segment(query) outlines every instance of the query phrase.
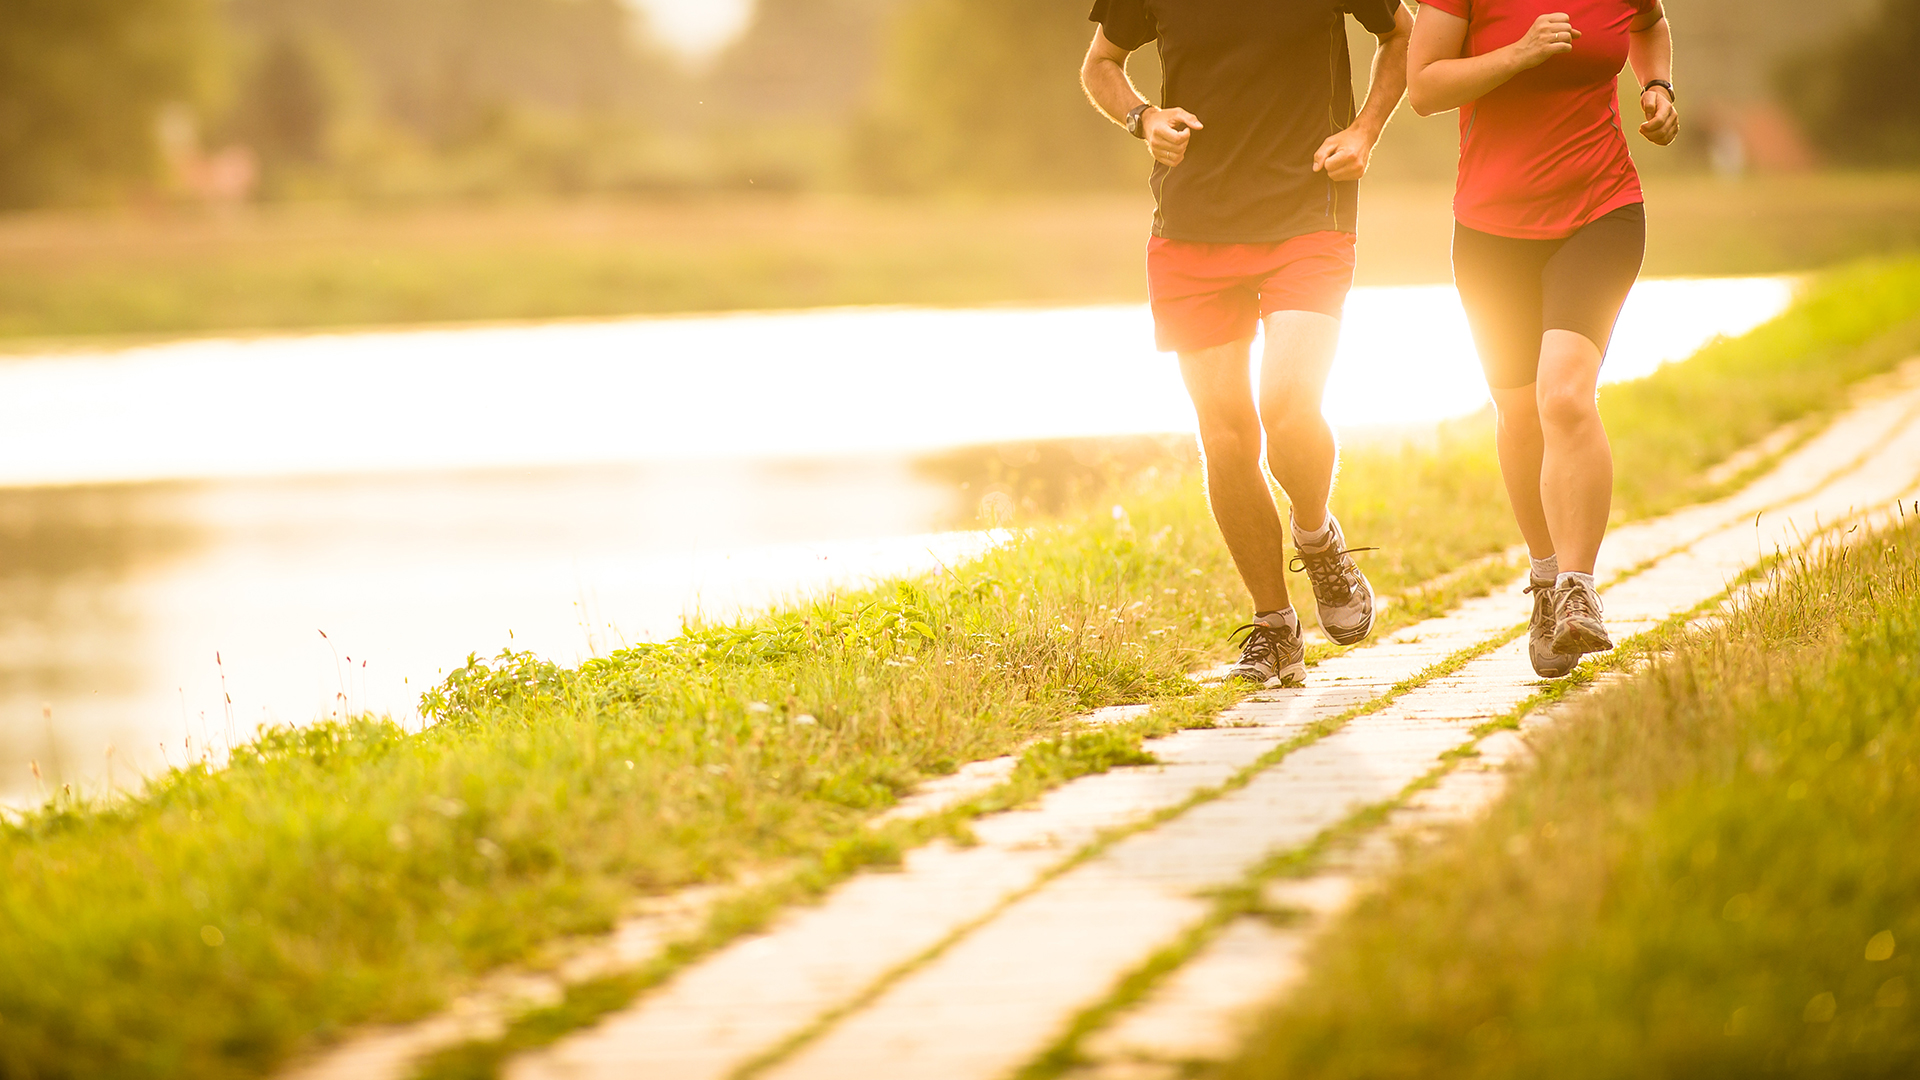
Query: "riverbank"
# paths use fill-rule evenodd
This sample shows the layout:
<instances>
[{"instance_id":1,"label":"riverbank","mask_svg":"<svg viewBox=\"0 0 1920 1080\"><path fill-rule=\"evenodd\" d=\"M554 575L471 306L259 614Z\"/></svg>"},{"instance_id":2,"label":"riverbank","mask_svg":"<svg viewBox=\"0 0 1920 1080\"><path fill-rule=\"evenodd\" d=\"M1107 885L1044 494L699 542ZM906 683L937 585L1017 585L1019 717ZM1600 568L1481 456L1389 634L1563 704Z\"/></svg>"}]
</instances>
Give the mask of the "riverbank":
<instances>
[{"instance_id":1,"label":"riverbank","mask_svg":"<svg viewBox=\"0 0 1920 1080\"><path fill-rule=\"evenodd\" d=\"M1174 701L1188 693L1187 671L1224 653L1226 633L1243 617L1236 584L1193 483L1139 480L1109 509L1075 514L931 578L823 600L565 669L523 654L470 663L428 698L435 726L416 736L371 718L266 736L221 770L198 765L160 778L143 797L97 807L63 799L0 832L1 1005L9 1070L36 1075L249 1076L356 1021L419 1016L483 971L564 934L601 930L638 895L782 868L796 898L926 838L924 833L870 833L864 825L916 780L1041 741L1012 799L1078 772L1132 760L1145 734L1206 717L1168 713L1093 739L1056 742L1070 717L1105 703ZM1645 380L1608 388L1603 399L1622 459L1621 515L1636 516L1706 496L1766 464L1762 455L1723 476L1708 468L1787 422L1837 409L1852 382L1887 369L1920 345L1920 263L1861 267L1823 277L1785 317ZM1438 591L1417 587L1511 543L1485 420L1448 424L1435 444L1349 457L1337 505L1350 535L1386 549L1366 565L1389 604L1385 628L1442 608L1506 575L1497 562ZM760 912L728 911L716 936L754 925Z\"/></svg>"},{"instance_id":2,"label":"riverbank","mask_svg":"<svg viewBox=\"0 0 1920 1080\"><path fill-rule=\"evenodd\" d=\"M738 196L655 202L434 206L369 209L317 206L248 208L221 215L26 215L0 219L0 341L8 351L210 333L884 304L947 306L1136 302L1145 298L1140 256L1151 205L1142 193L1002 202L926 202ZM1920 175L1807 175L1724 181L1701 177L1653 177L1647 181L1653 228L1645 271L1650 277L1797 272L1920 246ZM1368 188L1358 279L1363 286L1449 281L1450 188L1385 184Z\"/></svg>"}]
</instances>

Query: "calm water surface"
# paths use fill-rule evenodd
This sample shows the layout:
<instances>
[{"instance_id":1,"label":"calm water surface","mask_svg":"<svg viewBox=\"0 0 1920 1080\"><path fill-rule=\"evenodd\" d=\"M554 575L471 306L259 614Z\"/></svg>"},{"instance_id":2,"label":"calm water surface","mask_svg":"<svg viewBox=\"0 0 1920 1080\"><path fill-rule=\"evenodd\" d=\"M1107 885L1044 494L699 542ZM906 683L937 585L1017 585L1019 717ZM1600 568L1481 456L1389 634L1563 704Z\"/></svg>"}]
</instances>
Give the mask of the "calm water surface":
<instances>
[{"instance_id":1,"label":"calm water surface","mask_svg":"<svg viewBox=\"0 0 1920 1080\"><path fill-rule=\"evenodd\" d=\"M999 441L1191 431L1194 422L1171 359L1155 354L1141 307L1057 310L869 310L224 340L0 361L0 802L35 798L30 761L52 782L124 786L188 752L245 738L261 722L304 722L349 708L412 717L420 689L472 653L522 647L566 661L677 630L683 613L725 614L874 575L927 570L980 548L983 534L954 532L956 491L912 466L914 454ZM1357 290L1326 407L1337 425L1415 425L1478 409L1485 399L1463 318L1449 288ZM1623 316L1606 377L1630 378L1767 319L1791 298L1781 278L1644 282Z\"/></svg>"}]
</instances>

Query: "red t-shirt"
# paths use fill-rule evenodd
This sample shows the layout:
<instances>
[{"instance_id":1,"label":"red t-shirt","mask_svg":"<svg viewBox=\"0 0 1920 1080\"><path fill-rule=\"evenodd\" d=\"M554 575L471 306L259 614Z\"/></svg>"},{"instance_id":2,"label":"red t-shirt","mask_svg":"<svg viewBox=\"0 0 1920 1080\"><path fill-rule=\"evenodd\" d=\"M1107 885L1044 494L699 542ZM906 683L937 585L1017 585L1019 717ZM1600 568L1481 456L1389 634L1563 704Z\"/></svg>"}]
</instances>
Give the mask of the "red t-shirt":
<instances>
[{"instance_id":1,"label":"red t-shirt","mask_svg":"<svg viewBox=\"0 0 1920 1080\"><path fill-rule=\"evenodd\" d=\"M1424 4L1468 21L1465 56L1478 56L1520 41L1540 15L1565 11L1580 34L1572 50L1522 73L1460 110L1461 154L1454 206L1457 220L1472 229L1526 240L1564 237L1613 210L1644 200L1619 114L1617 80L1627 60L1630 23L1654 9L1658 0L1424 0Z\"/></svg>"}]
</instances>

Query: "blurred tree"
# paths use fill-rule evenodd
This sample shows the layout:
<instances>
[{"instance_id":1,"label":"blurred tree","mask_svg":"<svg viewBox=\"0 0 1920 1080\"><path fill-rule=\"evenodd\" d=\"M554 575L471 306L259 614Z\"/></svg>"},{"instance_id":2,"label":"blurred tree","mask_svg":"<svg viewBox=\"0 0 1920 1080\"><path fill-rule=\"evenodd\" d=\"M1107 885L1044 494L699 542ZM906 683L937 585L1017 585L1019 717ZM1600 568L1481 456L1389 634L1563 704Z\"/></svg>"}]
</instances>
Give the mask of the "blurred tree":
<instances>
[{"instance_id":1,"label":"blurred tree","mask_svg":"<svg viewBox=\"0 0 1920 1080\"><path fill-rule=\"evenodd\" d=\"M621 0L231 0L232 17L242 32L262 41L336 42L371 86L379 110L394 122L436 143L457 143L497 126L501 110L519 108L570 114L606 112L639 106L660 81L677 77L669 61L644 47L634 11ZM256 84L253 92L268 92L267 84ZM264 51L270 63L276 46Z\"/></svg>"},{"instance_id":2,"label":"blurred tree","mask_svg":"<svg viewBox=\"0 0 1920 1080\"><path fill-rule=\"evenodd\" d=\"M243 85L233 131L259 154L269 170L287 163L314 164L325 158L334 105L333 96L325 75L311 48L299 39L281 35L268 46Z\"/></svg>"},{"instance_id":3,"label":"blurred tree","mask_svg":"<svg viewBox=\"0 0 1920 1080\"><path fill-rule=\"evenodd\" d=\"M1838 161L1868 165L1920 164L1920 92L1915 85L1915 73L1920 70L1920 0L1882 0L1875 15L1836 38L1782 63L1777 86L1780 97L1798 114L1811 140Z\"/></svg>"},{"instance_id":4,"label":"blurred tree","mask_svg":"<svg viewBox=\"0 0 1920 1080\"><path fill-rule=\"evenodd\" d=\"M0 13L0 164L0 205L13 207L94 200L111 196L152 177L160 164L155 129L164 106L203 99L217 70L217 27L208 0L6 0Z\"/></svg>"},{"instance_id":5,"label":"blurred tree","mask_svg":"<svg viewBox=\"0 0 1920 1080\"><path fill-rule=\"evenodd\" d=\"M844 119L863 107L872 92L887 20L905 0L758 0L753 21L744 34L723 52L705 75L702 99L717 111L750 116Z\"/></svg>"},{"instance_id":6,"label":"blurred tree","mask_svg":"<svg viewBox=\"0 0 1920 1080\"><path fill-rule=\"evenodd\" d=\"M1142 183L1150 165L1144 151L1091 108L1078 83L1078 70L1093 33L1083 0L914 0L895 18L876 105L857 127L853 143L854 169L869 185L882 190L966 188L998 191L1106 187ZM1143 80L1143 91L1153 96L1159 90L1157 75Z\"/></svg>"}]
</instances>

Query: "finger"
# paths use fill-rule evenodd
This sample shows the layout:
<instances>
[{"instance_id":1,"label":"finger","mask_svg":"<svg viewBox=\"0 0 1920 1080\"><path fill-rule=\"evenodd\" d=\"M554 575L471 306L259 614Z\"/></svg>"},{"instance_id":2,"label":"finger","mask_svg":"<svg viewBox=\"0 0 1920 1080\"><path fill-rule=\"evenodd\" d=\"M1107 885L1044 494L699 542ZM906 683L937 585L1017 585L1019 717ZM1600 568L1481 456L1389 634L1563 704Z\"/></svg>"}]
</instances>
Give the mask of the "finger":
<instances>
[{"instance_id":1,"label":"finger","mask_svg":"<svg viewBox=\"0 0 1920 1080\"><path fill-rule=\"evenodd\" d=\"M1183 109L1173 110L1175 120L1190 128L1199 129L1205 127L1197 117Z\"/></svg>"}]
</instances>

